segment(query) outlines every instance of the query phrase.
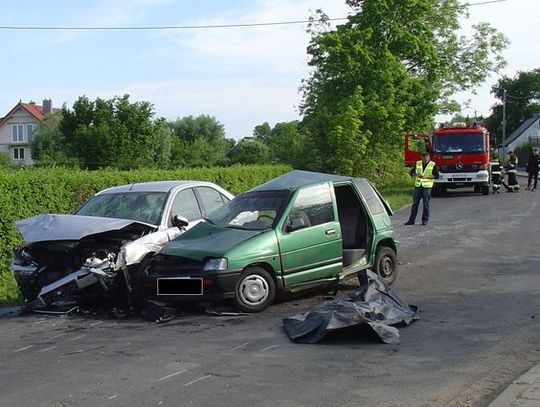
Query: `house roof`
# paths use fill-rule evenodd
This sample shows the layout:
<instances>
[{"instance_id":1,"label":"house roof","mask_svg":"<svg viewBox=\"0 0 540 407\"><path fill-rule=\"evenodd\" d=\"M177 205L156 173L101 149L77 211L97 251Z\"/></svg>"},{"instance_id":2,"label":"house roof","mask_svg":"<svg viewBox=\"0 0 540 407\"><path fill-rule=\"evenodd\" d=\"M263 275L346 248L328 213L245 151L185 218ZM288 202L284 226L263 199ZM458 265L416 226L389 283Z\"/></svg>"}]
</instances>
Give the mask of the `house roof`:
<instances>
[{"instance_id":1,"label":"house roof","mask_svg":"<svg viewBox=\"0 0 540 407\"><path fill-rule=\"evenodd\" d=\"M521 136L530 126L534 124L534 122L540 118L540 113L535 113L532 117L527 120L526 120L506 139L504 145L507 146L513 142Z\"/></svg>"},{"instance_id":2,"label":"house roof","mask_svg":"<svg viewBox=\"0 0 540 407\"><path fill-rule=\"evenodd\" d=\"M0 120L0 125L4 124L4 123L19 107L25 110L39 121L43 121L44 118L43 107L34 104L19 102L2 118Z\"/></svg>"}]
</instances>

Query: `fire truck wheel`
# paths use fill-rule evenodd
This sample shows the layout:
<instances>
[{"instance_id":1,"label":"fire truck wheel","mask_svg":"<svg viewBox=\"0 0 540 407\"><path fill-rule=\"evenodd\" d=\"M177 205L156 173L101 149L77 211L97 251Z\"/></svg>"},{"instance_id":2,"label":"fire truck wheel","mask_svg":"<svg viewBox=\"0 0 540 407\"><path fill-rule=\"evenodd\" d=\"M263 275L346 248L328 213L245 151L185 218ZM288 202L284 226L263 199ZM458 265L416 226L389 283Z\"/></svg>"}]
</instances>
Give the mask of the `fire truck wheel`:
<instances>
[{"instance_id":1,"label":"fire truck wheel","mask_svg":"<svg viewBox=\"0 0 540 407\"><path fill-rule=\"evenodd\" d=\"M398 271L398 267L397 256L394 250L387 246L380 246L377 250L375 262L375 270L378 275L388 284L392 284L396 280Z\"/></svg>"}]
</instances>

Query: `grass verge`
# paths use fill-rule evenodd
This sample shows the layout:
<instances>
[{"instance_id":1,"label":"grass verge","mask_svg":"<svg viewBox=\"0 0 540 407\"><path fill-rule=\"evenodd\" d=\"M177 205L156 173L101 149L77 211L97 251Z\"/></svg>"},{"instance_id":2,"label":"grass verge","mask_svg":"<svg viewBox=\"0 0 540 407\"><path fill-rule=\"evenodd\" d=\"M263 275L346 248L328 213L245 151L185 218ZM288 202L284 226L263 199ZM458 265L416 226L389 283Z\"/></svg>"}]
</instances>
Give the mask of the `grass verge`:
<instances>
[{"instance_id":1,"label":"grass verge","mask_svg":"<svg viewBox=\"0 0 540 407\"><path fill-rule=\"evenodd\" d=\"M384 198L388 201L393 211L397 211L407 204L411 203L412 197L412 191L413 187L412 183L408 182L402 182L404 183L394 185L380 189L380 192Z\"/></svg>"}]
</instances>

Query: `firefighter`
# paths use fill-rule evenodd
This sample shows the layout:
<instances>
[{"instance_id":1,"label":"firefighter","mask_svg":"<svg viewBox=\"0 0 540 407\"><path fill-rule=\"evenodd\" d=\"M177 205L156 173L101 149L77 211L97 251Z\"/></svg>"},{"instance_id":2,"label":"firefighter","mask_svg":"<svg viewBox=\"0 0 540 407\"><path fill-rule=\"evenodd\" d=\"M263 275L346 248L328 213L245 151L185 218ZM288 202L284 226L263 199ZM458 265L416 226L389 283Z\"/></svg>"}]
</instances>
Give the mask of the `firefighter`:
<instances>
[{"instance_id":1,"label":"firefighter","mask_svg":"<svg viewBox=\"0 0 540 407\"><path fill-rule=\"evenodd\" d=\"M513 151L508 151L509 159L505 169L508 176L508 184L502 183L506 190L506 192L519 192L519 185L517 179L517 169L518 159L516 155L515 155Z\"/></svg>"},{"instance_id":2,"label":"firefighter","mask_svg":"<svg viewBox=\"0 0 540 407\"><path fill-rule=\"evenodd\" d=\"M405 225L414 225L418 210L420 200L423 200L422 225L427 225L429 218L429 204L431 195L431 191L434 183L434 179L439 178L439 172L435 162L430 160L430 156L428 152L422 152L422 159L416 162L415 166L411 168L410 175L415 177L415 186L413 192L413 201L409 218Z\"/></svg>"},{"instance_id":3,"label":"firefighter","mask_svg":"<svg viewBox=\"0 0 540 407\"><path fill-rule=\"evenodd\" d=\"M501 165L498 158L498 155L494 153L491 160L491 171L492 187L493 193L500 193L501 184L502 180Z\"/></svg>"},{"instance_id":4,"label":"firefighter","mask_svg":"<svg viewBox=\"0 0 540 407\"><path fill-rule=\"evenodd\" d=\"M537 149L535 147L529 157L528 163L526 168L528 175L527 190L535 191L537 185L538 177L540 162L540 155ZM532 182L534 178L534 181L532 189L530 188Z\"/></svg>"}]
</instances>

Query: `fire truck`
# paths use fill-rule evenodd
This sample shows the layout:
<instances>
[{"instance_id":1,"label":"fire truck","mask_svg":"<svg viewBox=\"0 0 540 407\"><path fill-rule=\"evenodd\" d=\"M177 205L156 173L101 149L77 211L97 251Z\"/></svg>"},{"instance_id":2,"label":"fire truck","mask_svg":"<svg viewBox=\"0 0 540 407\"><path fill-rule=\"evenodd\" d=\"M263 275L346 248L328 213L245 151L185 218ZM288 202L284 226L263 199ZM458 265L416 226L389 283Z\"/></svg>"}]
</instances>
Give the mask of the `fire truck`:
<instances>
[{"instance_id":1,"label":"fire truck","mask_svg":"<svg viewBox=\"0 0 540 407\"><path fill-rule=\"evenodd\" d=\"M490 172L490 136L486 128L477 124L469 127L464 123L454 123L439 127L430 134L406 134L404 146L405 152L405 165L411 167L420 159L423 151L429 152L432 160L436 163L439 169L439 178L435 180L433 194L443 194L449 189L468 187L474 187L474 191L485 195L489 194L491 181Z\"/></svg>"}]
</instances>

